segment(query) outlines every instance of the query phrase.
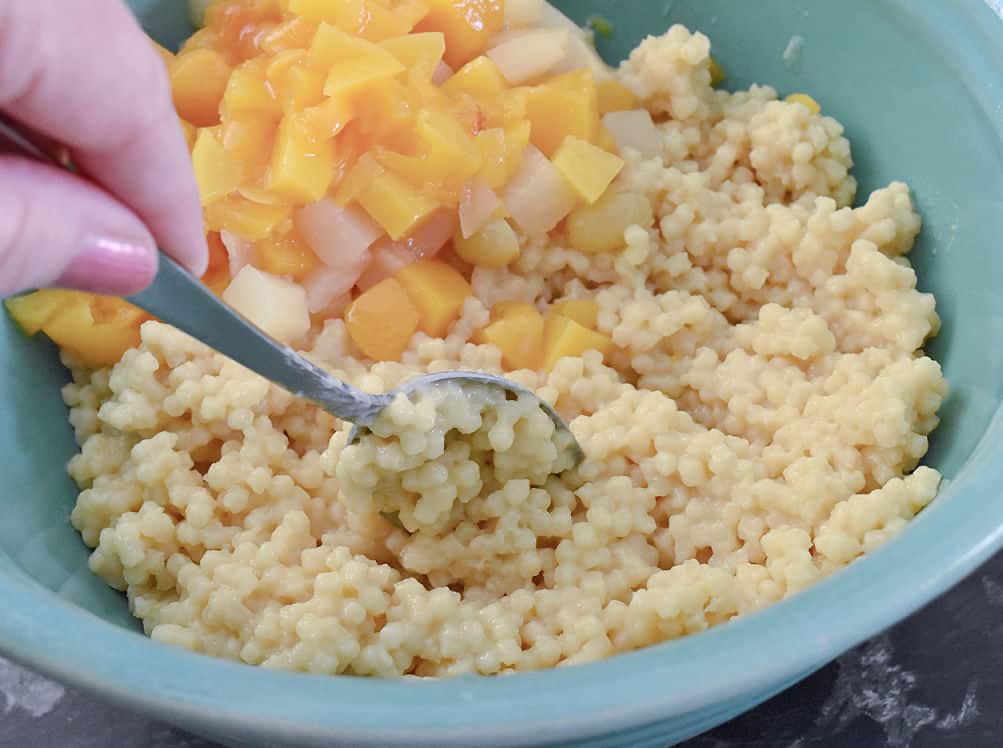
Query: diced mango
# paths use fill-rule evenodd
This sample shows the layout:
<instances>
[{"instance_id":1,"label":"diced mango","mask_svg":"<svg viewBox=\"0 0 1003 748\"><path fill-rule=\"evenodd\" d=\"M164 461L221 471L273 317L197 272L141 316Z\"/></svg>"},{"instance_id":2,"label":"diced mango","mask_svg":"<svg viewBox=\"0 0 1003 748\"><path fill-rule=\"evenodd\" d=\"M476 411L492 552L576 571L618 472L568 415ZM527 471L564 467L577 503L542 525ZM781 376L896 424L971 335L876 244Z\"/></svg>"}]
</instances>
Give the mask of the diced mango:
<instances>
[{"instance_id":1,"label":"diced mango","mask_svg":"<svg viewBox=\"0 0 1003 748\"><path fill-rule=\"evenodd\" d=\"M345 314L345 322L348 333L355 344L366 356L377 361L398 361L418 328L420 319L418 311L402 284L396 278L388 278L378 283L362 294L350 305Z\"/></svg>"},{"instance_id":2,"label":"diced mango","mask_svg":"<svg viewBox=\"0 0 1003 748\"><path fill-rule=\"evenodd\" d=\"M547 319L544 334L542 368L549 372L561 358L580 356L588 350L597 350L605 355L612 348L612 340L607 336L592 330L567 317L560 315L552 315Z\"/></svg>"},{"instance_id":3,"label":"diced mango","mask_svg":"<svg viewBox=\"0 0 1003 748\"><path fill-rule=\"evenodd\" d=\"M650 227L655 219L649 198L641 192L608 190L594 205L583 205L571 212L566 221L566 227L571 248L590 254L619 251L626 246L625 232L631 225L638 225L644 228Z\"/></svg>"},{"instance_id":4,"label":"diced mango","mask_svg":"<svg viewBox=\"0 0 1003 748\"><path fill-rule=\"evenodd\" d=\"M491 101L508 88L508 84L495 62L485 56L479 56L467 63L444 83L442 87L449 96L456 96L462 93L466 93L481 101Z\"/></svg>"},{"instance_id":5,"label":"diced mango","mask_svg":"<svg viewBox=\"0 0 1003 748\"><path fill-rule=\"evenodd\" d=\"M785 100L790 103L798 103L804 106L813 114L818 114L821 110L819 103L810 96L802 93L796 93L789 95Z\"/></svg>"},{"instance_id":6,"label":"diced mango","mask_svg":"<svg viewBox=\"0 0 1003 748\"><path fill-rule=\"evenodd\" d=\"M494 345L501 351L504 368L509 371L524 369L537 370L541 363L545 323L543 317L534 308L513 311L482 329L476 337L476 341Z\"/></svg>"},{"instance_id":7,"label":"diced mango","mask_svg":"<svg viewBox=\"0 0 1003 748\"><path fill-rule=\"evenodd\" d=\"M457 255L467 262L478 267L493 269L504 267L519 257L521 251L518 239L510 224L503 218L490 223L478 232L467 238L460 235L454 238L453 246Z\"/></svg>"},{"instance_id":8,"label":"diced mango","mask_svg":"<svg viewBox=\"0 0 1003 748\"><path fill-rule=\"evenodd\" d=\"M570 136L565 139L552 161L562 175L582 199L591 204L596 202L622 170L624 166L623 159L583 140Z\"/></svg>"},{"instance_id":9,"label":"diced mango","mask_svg":"<svg viewBox=\"0 0 1003 748\"><path fill-rule=\"evenodd\" d=\"M308 56L317 69L326 72L337 64L349 62L362 62L376 66L396 65L399 72L403 67L390 51L370 41L352 35L333 25L325 23L318 27L309 49Z\"/></svg>"},{"instance_id":10,"label":"diced mango","mask_svg":"<svg viewBox=\"0 0 1003 748\"><path fill-rule=\"evenodd\" d=\"M224 118L231 118L248 114L270 114L276 117L280 116L280 109L266 78L266 66L258 60L251 60L236 68L230 77L222 99L221 107Z\"/></svg>"},{"instance_id":11,"label":"diced mango","mask_svg":"<svg viewBox=\"0 0 1003 748\"><path fill-rule=\"evenodd\" d=\"M228 195L240 186L244 178L245 172L244 165L239 158L226 151L216 130L207 128L200 130L194 146L192 155L194 171L203 205L207 205Z\"/></svg>"},{"instance_id":12,"label":"diced mango","mask_svg":"<svg viewBox=\"0 0 1003 748\"><path fill-rule=\"evenodd\" d=\"M391 38L381 42L380 46L390 52L404 67L420 76L426 76L430 78L445 52L445 36L439 32L427 32Z\"/></svg>"},{"instance_id":13,"label":"diced mango","mask_svg":"<svg viewBox=\"0 0 1003 748\"><path fill-rule=\"evenodd\" d=\"M353 96L352 103L355 109L358 129L368 140L366 147L374 143L378 143L387 148L397 148L409 153L414 147L414 122L417 104L403 82L394 78L384 78L367 85L365 89Z\"/></svg>"},{"instance_id":14,"label":"diced mango","mask_svg":"<svg viewBox=\"0 0 1003 748\"><path fill-rule=\"evenodd\" d=\"M363 187L358 197L359 203L373 219L377 221L394 241L403 238L423 219L440 207L437 203L420 193L407 181L392 172L382 171Z\"/></svg>"},{"instance_id":15,"label":"diced mango","mask_svg":"<svg viewBox=\"0 0 1003 748\"><path fill-rule=\"evenodd\" d=\"M284 117L277 133L268 181L268 187L293 199L305 202L315 202L324 196L333 179L335 164L333 139L317 139L307 128L302 114L290 113Z\"/></svg>"},{"instance_id":16,"label":"diced mango","mask_svg":"<svg viewBox=\"0 0 1003 748\"><path fill-rule=\"evenodd\" d=\"M445 262L430 259L416 262L401 269L395 277L405 289L419 313L421 330L432 337L444 337L450 326L458 317L466 299L473 295L472 288L463 275Z\"/></svg>"},{"instance_id":17,"label":"diced mango","mask_svg":"<svg viewBox=\"0 0 1003 748\"><path fill-rule=\"evenodd\" d=\"M430 13L415 27L420 31L440 31L445 35L446 41L445 61L454 69L460 68L476 56L484 52L491 37L502 30L504 23L503 0L427 0Z\"/></svg>"},{"instance_id":18,"label":"diced mango","mask_svg":"<svg viewBox=\"0 0 1003 748\"><path fill-rule=\"evenodd\" d=\"M591 143L595 142L599 124L598 94L594 78L589 70L581 70L558 76L543 84L528 89L527 116L532 126L530 139L533 144L549 157L553 155L569 135Z\"/></svg>"},{"instance_id":19,"label":"diced mango","mask_svg":"<svg viewBox=\"0 0 1003 748\"><path fill-rule=\"evenodd\" d=\"M419 112L416 121L416 135L419 149L428 169L440 179L449 181L461 186L481 168L482 160L480 152L470 136L461 128L457 122L446 114L427 109Z\"/></svg>"},{"instance_id":20,"label":"diced mango","mask_svg":"<svg viewBox=\"0 0 1003 748\"><path fill-rule=\"evenodd\" d=\"M31 293L5 299L4 303L10 315L26 335L32 336L38 333L61 310L74 300L77 292L55 289L44 289Z\"/></svg>"},{"instance_id":21,"label":"diced mango","mask_svg":"<svg viewBox=\"0 0 1003 748\"><path fill-rule=\"evenodd\" d=\"M232 194L213 203L205 209L206 226L209 231L227 231L247 241L255 242L269 236L278 224L290 217L292 209L290 204L263 204L254 202L239 194Z\"/></svg>"},{"instance_id":22,"label":"diced mango","mask_svg":"<svg viewBox=\"0 0 1003 748\"><path fill-rule=\"evenodd\" d=\"M295 231L281 236L272 236L258 242L254 248L254 265L264 271L280 277L288 277L299 282L320 266L320 260L305 241Z\"/></svg>"},{"instance_id":23,"label":"diced mango","mask_svg":"<svg viewBox=\"0 0 1003 748\"><path fill-rule=\"evenodd\" d=\"M613 111L625 111L637 108L639 104L637 98L632 91L613 78L609 78L601 81L597 85L598 109L601 116Z\"/></svg>"},{"instance_id":24,"label":"diced mango","mask_svg":"<svg viewBox=\"0 0 1003 748\"><path fill-rule=\"evenodd\" d=\"M170 77L175 107L179 115L184 119L199 127L211 127L219 122L220 114L220 105L229 82L232 68L222 53L215 50L202 48L184 51L173 60L170 67Z\"/></svg>"},{"instance_id":25,"label":"diced mango","mask_svg":"<svg viewBox=\"0 0 1003 748\"><path fill-rule=\"evenodd\" d=\"M595 330L597 326L599 310L598 303L591 299L566 299L555 303L550 308L550 314L566 317L589 329Z\"/></svg>"}]
</instances>

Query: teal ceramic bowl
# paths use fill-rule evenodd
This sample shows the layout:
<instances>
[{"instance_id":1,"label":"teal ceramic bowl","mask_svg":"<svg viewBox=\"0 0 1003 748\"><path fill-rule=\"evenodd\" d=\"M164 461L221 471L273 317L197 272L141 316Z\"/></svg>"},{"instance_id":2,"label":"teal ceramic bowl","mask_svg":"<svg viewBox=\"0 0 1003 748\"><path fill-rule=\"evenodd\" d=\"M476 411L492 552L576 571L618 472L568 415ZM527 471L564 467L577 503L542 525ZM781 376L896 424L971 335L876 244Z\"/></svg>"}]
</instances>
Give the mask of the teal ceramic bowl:
<instances>
[{"instance_id":1,"label":"teal ceramic bowl","mask_svg":"<svg viewBox=\"0 0 1003 748\"><path fill-rule=\"evenodd\" d=\"M708 33L733 87L768 81L784 92L809 91L846 126L855 152L861 195L893 179L905 179L914 189L926 226L914 255L924 288L936 293L945 328L930 350L943 364L953 390L927 460L948 478L938 499L894 541L797 597L709 632L586 666L500 678L465 678L441 681L381 681L272 672L211 659L148 641L128 614L126 602L87 572L87 551L67 521L75 494L63 466L75 449L57 389L66 380L51 347L22 338L6 318L0 320L0 494L5 518L0 525L0 650L31 666L118 703L231 745L308 746L584 745L665 747L749 709L942 593L1003 545L1003 417L998 416L1003 386L1003 254L999 248L1003 226L1003 20L982 0L845 0L821 3L816 0L568 0L558 4L580 21L598 12L615 24L613 37L601 40L603 54L618 59L642 37L680 21ZM131 3L151 34L169 45L187 34L183 0L135 0ZM796 35L804 41L798 64L785 63L783 51Z\"/></svg>"}]
</instances>

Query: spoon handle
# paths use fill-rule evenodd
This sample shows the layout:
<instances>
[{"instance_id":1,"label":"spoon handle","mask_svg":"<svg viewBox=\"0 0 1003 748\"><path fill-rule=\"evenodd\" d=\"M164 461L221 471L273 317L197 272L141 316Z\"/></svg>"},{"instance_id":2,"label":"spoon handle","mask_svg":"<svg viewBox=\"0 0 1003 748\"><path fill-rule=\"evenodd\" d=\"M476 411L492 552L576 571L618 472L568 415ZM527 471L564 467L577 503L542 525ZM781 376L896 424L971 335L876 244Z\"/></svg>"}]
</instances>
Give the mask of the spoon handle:
<instances>
[{"instance_id":1,"label":"spoon handle","mask_svg":"<svg viewBox=\"0 0 1003 748\"><path fill-rule=\"evenodd\" d=\"M368 395L335 378L288 347L268 336L221 301L189 273L164 253L160 253L158 273L153 283L145 290L129 298L130 302L161 320L181 330L242 365L300 397L305 397L340 419L367 426L388 401L387 397Z\"/></svg>"}]
</instances>

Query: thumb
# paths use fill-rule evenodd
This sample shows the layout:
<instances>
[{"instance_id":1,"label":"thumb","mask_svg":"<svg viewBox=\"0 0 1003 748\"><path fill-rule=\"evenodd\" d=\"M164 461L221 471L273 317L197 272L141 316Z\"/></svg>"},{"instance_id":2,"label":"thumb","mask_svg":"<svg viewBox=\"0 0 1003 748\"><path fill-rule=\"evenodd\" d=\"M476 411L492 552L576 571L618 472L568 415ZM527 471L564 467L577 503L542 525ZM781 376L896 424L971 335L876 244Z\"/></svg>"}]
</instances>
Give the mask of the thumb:
<instances>
[{"instance_id":1,"label":"thumb","mask_svg":"<svg viewBox=\"0 0 1003 748\"><path fill-rule=\"evenodd\" d=\"M112 295L129 295L145 288L156 275L157 252L153 237L138 217L98 187L58 168L15 156L0 154L0 297L25 289L57 286Z\"/></svg>"}]
</instances>

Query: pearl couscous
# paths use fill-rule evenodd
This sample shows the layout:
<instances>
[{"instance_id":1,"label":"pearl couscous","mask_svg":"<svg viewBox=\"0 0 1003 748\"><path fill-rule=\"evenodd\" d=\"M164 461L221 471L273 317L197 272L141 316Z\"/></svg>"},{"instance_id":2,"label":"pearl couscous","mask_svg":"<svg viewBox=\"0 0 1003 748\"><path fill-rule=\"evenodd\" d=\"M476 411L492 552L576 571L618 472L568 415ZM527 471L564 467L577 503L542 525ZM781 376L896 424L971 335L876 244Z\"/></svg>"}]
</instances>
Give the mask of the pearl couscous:
<instances>
[{"instance_id":1,"label":"pearl couscous","mask_svg":"<svg viewBox=\"0 0 1003 748\"><path fill-rule=\"evenodd\" d=\"M455 398L398 399L371 436L346 447L349 427L156 320L142 323L140 340L112 366L86 366L72 351L63 352L74 381L63 390L81 450L68 467L81 492L71 520L93 551L90 568L127 598L150 637L194 650L265 667L374 676L492 674L582 663L704 630L788 597L854 561L896 533L936 495L939 473L919 466L947 387L938 365L921 351L939 325L932 295L921 293L907 258L921 224L904 183L877 190L856 207L850 146L839 123L801 100L784 101L768 86L732 93L712 88L708 38L676 25L663 36L648 38L609 78L634 109L606 122L613 137L627 140L604 153L615 181L602 198L585 187L567 203L566 218L540 232L537 212L492 225L506 247L480 262L450 257L467 287L443 326L436 307L416 302L402 353L377 356L358 341L362 311L313 316L296 347L338 376L370 392L386 392L418 374L456 369L506 374L564 415L586 454L577 470L554 464L553 423L527 400L478 400L473 410L455 409ZM567 168L584 148L570 141L574 153L533 155ZM550 354L516 347L540 331ZM361 304L357 287L345 303Z\"/></svg>"}]
</instances>

